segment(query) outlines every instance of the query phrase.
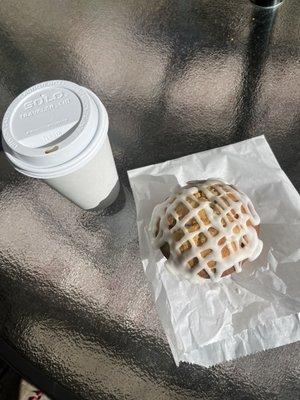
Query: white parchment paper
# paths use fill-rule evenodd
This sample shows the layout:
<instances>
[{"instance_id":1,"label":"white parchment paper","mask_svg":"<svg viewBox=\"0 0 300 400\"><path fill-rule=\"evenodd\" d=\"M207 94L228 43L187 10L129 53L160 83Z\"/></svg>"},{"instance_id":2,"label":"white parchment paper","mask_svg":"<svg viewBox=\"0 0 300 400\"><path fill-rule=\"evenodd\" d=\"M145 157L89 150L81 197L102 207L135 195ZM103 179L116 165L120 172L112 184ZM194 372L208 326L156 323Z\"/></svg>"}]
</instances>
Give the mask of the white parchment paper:
<instances>
[{"instance_id":1,"label":"white parchment paper","mask_svg":"<svg viewBox=\"0 0 300 400\"><path fill-rule=\"evenodd\" d=\"M183 361L208 366L263 350L294 342L300 339L300 196L280 167L264 136L260 136L249 140L130 171L128 173L136 205L138 230L141 256L144 269L147 277L152 284L156 306L165 331L176 363ZM261 219L260 236L265 246L260 257L238 274L233 274L216 283L206 280L201 284L193 284L183 278L173 276L165 267L165 259L160 251L152 248L148 227L154 206L165 199L176 185L185 185L187 181L210 178L220 178L237 186L250 197Z\"/></svg>"}]
</instances>

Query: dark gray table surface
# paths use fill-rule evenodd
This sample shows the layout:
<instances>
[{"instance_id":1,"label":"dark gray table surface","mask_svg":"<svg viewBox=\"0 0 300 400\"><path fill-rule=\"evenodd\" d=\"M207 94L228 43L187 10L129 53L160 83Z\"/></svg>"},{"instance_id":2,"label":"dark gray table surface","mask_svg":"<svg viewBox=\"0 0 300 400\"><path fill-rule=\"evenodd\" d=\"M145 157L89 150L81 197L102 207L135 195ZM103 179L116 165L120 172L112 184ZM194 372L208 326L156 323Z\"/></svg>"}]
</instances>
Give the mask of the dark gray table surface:
<instances>
[{"instance_id":1,"label":"dark gray table surface","mask_svg":"<svg viewBox=\"0 0 300 400\"><path fill-rule=\"evenodd\" d=\"M208 368L184 364L176 368L154 307L150 289L143 272L139 254L134 203L125 172L130 169L227 144L258 135L265 134L282 167L296 187L300 190L299 157L300 148L299 117L300 96L299 41L300 1L288 0L275 11L256 8L247 0L143 1L0 0L0 117L15 96L31 85L49 79L67 79L91 88L105 102L110 118L110 137L122 184L122 191L116 203L106 211L84 212L41 182L17 174L0 158L0 355L56 399L179 399L296 399L300 397L299 376L299 344L293 344Z\"/></svg>"}]
</instances>

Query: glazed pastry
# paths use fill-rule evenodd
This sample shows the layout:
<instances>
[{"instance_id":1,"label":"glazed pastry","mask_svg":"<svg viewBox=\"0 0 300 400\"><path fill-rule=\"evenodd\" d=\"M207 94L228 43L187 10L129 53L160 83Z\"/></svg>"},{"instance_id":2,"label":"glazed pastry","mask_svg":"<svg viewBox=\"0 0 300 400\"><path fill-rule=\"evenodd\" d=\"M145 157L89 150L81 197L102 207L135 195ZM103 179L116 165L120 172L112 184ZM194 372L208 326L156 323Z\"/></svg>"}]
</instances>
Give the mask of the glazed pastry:
<instances>
[{"instance_id":1,"label":"glazed pastry","mask_svg":"<svg viewBox=\"0 0 300 400\"><path fill-rule=\"evenodd\" d=\"M243 264L247 260L252 261L258 257L261 252L263 244L258 237L258 228L260 219L247 195L236 188L218 179L211 179L204 181L197 181L189 182L186 186L177 188L164 202L156 206L152 215L150 229L154 247L159 248L167 259L166 266L174 273L185 277L195 282L199 282L203 278L209 278L214 281L234 272L240 272Z\"/></svg>"}]
</instances>

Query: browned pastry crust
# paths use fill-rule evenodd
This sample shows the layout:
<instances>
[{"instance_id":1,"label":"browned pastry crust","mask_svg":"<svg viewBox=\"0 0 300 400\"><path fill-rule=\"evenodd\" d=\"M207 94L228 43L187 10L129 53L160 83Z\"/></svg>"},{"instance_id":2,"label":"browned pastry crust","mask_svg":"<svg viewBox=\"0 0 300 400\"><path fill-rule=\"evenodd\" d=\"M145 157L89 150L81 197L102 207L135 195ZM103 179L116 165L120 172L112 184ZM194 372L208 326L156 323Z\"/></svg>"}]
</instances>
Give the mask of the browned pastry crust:
<instances>
[{"instance_id":1,"label":"browned pastry crust","mask_svg":"<svg viewBox=\"0 0 300 400\"><path fill-rule=\"evenodd\" d=\"M191 202L195 201L202 202L208 201L203 193L200 191L195 195L195 199L191 198L187 200L193 205ZM168 243L164 243L160 248L160 249L164 256L168 259L170 256L170 247ZM184 218L186 214L186 208L179 206L176 209L176 214L179 219ZM200 227L196 226L197 222L192 220L188 228L190 232L195 231ZM232 266L223 272L221 276L224 277L235 272L234 266ZM173 228L176 222L173 216L171 214L168 220L168 225L169 229ZM210 279L208 273L203 269L197 274L201 277L206 279ZM227 257L230 253L228 248L225 246L222 250L222 254L223 258ZM207 216L203 210L200 210L200 219L206 223ZM259 234L259 225L255 226L251 223L249 218L246 225L253 226ZM209 231L213 236L219 232L213 227L210 227ZM191 269L194 268L198 261L197 262L197 258L194 264L193 259L188 263ZM188 249L187 245L183 244L180 249L182 253ZM209 261L208 266L212 269L214 269L215 263L214 261ZM201 233L198 236L198 241L202 242L201 241L203 237ZM247 213L246 209L242 205L241 212ZM243 268L245 266L247 259L246 259L241 262ZM229 214L229 219L234 217ZM177 237L179 241L182 237ZM159 230L159 224L156 229ZM231 192L229 195L232 196ZM201 245L201 243L197 245ZM177 240L177 238L174 239Z\"/></svg>"}]
</instances>

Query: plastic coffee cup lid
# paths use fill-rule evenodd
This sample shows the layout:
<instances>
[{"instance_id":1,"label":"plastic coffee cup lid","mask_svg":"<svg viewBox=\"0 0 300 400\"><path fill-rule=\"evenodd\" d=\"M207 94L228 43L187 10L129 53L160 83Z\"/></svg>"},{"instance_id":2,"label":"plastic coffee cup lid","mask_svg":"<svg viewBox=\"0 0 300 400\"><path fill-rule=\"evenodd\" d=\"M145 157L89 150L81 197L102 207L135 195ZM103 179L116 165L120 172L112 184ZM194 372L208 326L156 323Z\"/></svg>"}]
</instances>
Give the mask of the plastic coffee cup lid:
<instances>
[{"instance_id":1,"label":"plastic coffee cup lid","mask_svg":"<svg viewBox=\"0 0 300 400\"><path fill-rule=\"evenodd\" d=\"M67 174L78 168L90 159L103 143L106 137L108 128L108 118L105 108L96 95L87 89L71 82L60 80L54 80L38 84L21 93L11 104L5 114L2 126L4 151L17 170L27 175L46 179Z\"/></svg>"}]
</instances>

